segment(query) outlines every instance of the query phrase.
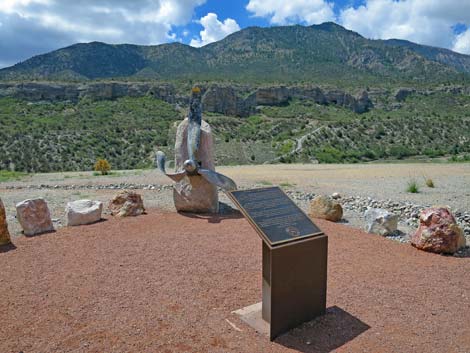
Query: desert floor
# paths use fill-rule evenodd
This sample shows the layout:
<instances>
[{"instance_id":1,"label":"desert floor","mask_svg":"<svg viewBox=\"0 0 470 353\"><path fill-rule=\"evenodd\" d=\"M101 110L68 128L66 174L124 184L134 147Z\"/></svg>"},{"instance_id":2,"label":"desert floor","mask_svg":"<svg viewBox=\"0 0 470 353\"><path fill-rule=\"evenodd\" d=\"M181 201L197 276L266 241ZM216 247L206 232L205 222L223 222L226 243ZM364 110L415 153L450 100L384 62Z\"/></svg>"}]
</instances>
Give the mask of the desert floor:
<instances>
[{"instance_id":1,"label":"desert floor","mask_svg":"<svg viewBox=\"0 0 470 353\"><path fill-rule=\"evenodd\" d=\"M445 163L397 163L393 164L355 164L327 165L323 164L263 165L218 167L218 171L234 179L241 188L260 187L270 185L281 185L286 191L303 192L328 195L338 191L343 197L352 196L369 197L376 200L390 200L411 203L424 206L441 205L450 206L453 211L470 212L470 163L453 164ZM134 171L119 171L109 176L95 176L90 172L75 172L36 174L17 181L0 183L0 195L5 205L9 219L11 234L20 235L21 230L15 219L15 204L27 198L43 197L47 200L57 227L64 224L64 209L68 201L86 198L107 202L116 194L123 184L136 186L143 196L146 207L174 211L171 187L172 181L156 170L138 170ZM355 227L363 227L362 214L345 211L344 220ZM406 192L406 185L411 180L416 180L420 186L420 192L415 194ZM436 188L425 187L424 178L432 178ZM299 205L308 212L308 202L299 201ZM405 225L399 225L405 233L413 230ZM221 201L231 204L227 197L221 194ZM101 186L107 189L95 189ZM153 186L153 190L148 187Z\"/></svg>"},{"instance_id":2,"label":"desert floor","mask_svg":"<svg viewBox=\"0 0 470 353\"><path fill-rule=\"evenodd\" d=\"M0 248L0 337L0 352L340 352L470 352L470 257L441 256L416 250L409 245L358 230L361 215L345 212L346 225L314 220L329 237L327 314L277 338L274 343L245 324L232 311L261 301L261 240L237 210L231 210L216 216L191 216L174 213L170 181L156 171L125 171L109 176L94 176L89 172L37 174L18 181L0 183L0 195L6 207L13 245ZM369 164L365 165L276 165L220 167L219 171L233 178L243 188L278 185L289 191L322 194L340 193L343 197L358 195L383 200L406 201L421 205L443 204L462 211L470 211L470 164ZM83 198L99 199L106 202L122 188L132 186L142 195L149 214L133 218L117 219L105 214L103 221L92 225L76 227L62 227L66 201ZM44 197L48 201L57 232L32 237L22 236L14 212L15 202L34 197ZM405 191L407 181L413 178L421 184L421 193L411 195ZM433 179L436 187L432 189L424 186L423 176ZM223 194L220 201L230 203ZM304 201L300 207L309 207Z\"/></svg>"},{"instance_id":3,"label":"desert floor","mask_svg":"<svg viewBox=\"0 0 470 353\"><path fill-rule=\"evenodd\" d=\"M200 217L150 210L147 215L122 219L108 217L103 221L92 225L60 229L56 232L33 237L14 238L14 246L3 248L0 254L0 295L2 299L0 310L0 352L312 352L470 352L470 259L436 255L416 250L408 244L402 244L343 225L320 220L314 220L329 237L327 310L325 314L279 337L273 342L242 322L232 311L259 302L261 298L261 240L238 211L228 215Z\"/></svg>"}]
</instances>

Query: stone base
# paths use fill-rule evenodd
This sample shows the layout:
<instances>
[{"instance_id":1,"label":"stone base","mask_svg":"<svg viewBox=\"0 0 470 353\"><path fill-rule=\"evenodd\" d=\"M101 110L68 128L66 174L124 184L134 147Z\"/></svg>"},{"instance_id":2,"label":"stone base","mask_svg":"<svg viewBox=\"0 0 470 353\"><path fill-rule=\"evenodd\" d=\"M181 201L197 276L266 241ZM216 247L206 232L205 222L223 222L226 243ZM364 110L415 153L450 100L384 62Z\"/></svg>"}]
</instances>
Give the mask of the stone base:
<instances>
[{"instance_id":1,"label":"stone base","mask_svg":"<svg viewBox=\"0 0 470 353\"><path fill-rule=\"evenodd\" d=\"M247 323L251 327L257 332L269 337L270 333L270 324L262 318L262 302L257 303L232 312L234 314L238 315L243 322Z\"/></svg>"},{"instance_id":2,"label":"stone base","mask_svg":"<svg viewBox=\"0 0 470 353\"><path fill-rule=\"evenodd\" d=\"M210 213L218 213L219 209L218 192L217 187L198 175L187 176L179 182L174 185L174 190L173 194L175 207L178 212Z\"/></svg>"}]
</instances>

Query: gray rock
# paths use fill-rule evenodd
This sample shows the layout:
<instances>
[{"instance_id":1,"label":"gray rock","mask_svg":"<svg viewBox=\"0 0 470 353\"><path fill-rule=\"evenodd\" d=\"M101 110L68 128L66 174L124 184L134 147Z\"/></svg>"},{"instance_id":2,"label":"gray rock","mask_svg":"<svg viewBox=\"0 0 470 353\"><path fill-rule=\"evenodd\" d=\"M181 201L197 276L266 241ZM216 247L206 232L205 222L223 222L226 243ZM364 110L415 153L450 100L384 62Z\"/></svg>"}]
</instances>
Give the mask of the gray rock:
<instances>
[{"instance_id":1,"label":"gray rock","mask_svg":"<svg viewBox=\"0 0 470 353\"><path fill-rule=\"evenodd\" d=\"M94 223L100 220L102 215L103 203L99 201L85 200L76 200L78 201L68 202L66 208L66 220L67 226L75 226L89 224Z\"/></svg>"},{"instance_id":2,"label":"gray rock","mask_svg":"<svg viewBox=\"0 0 470 353\"><path fill-rule=\"evenodd\" d=\"M374 208L368 208L364 215L366 222L366 231L370 233L378 234L384 236L391 234L397 230L398 220L398 216L384 209Z\"/></svg>"}]
</instances>

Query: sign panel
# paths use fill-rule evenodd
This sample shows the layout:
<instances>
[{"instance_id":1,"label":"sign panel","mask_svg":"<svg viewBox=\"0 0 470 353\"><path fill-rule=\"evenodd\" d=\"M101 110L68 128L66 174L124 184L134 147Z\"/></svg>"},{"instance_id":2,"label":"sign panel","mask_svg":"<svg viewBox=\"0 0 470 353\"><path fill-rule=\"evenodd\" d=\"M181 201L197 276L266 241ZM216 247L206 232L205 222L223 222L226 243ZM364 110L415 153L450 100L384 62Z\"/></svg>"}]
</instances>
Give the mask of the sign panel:
<instances>
[{"instance_id":1,"label":"sign panel","mask_svg":"<svg viewBox=\"0 0 470 353\"><path fill-rule=\"evenodd\" d=\"M323 234L321 231L301 209L278 187L269 187L254 189L232 191L228 193L230 197L268 245L272 247L277 245Z\"/></svg>"}]
</instances>

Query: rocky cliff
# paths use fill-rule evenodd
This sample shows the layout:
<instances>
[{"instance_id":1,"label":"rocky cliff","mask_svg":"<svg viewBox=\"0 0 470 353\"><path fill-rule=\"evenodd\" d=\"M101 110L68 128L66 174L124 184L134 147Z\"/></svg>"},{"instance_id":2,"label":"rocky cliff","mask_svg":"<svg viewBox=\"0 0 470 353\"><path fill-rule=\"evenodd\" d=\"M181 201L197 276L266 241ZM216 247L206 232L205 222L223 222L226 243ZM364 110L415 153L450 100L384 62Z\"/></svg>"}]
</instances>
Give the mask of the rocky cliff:
<instances>
[{"instance_id":1,"label":"rocky cliff","mask_svg":"<svg viewBox=\"0 0 470 353\"><path fill-rule=\"evenodd\" d=\"M291 99L299 99L312 100L319 104L333 104L347 108L357 113L363 113L374 107L365 90L356 95L340 90L333 90L327 91L315 86L295 86L289 87L283 86L261 87L256 88L241 86L232 86L213 84L208 86L202 85L203 95L203 106L205 111L232 116L246 117L255 112L257 106L276 106L288 104ZM165 84L114 82L84 83L79 84L65 83L50 83L32 82L30 83L0 83L0 97L12 97L32 101L71 101L75 102L83 98L88 98L93 100L114 99L127 96L133 97L152 96L172 104L177 103L183 105L187 104L189 96L180 95L172 84Z\"/></svg>"}]
</instances>

